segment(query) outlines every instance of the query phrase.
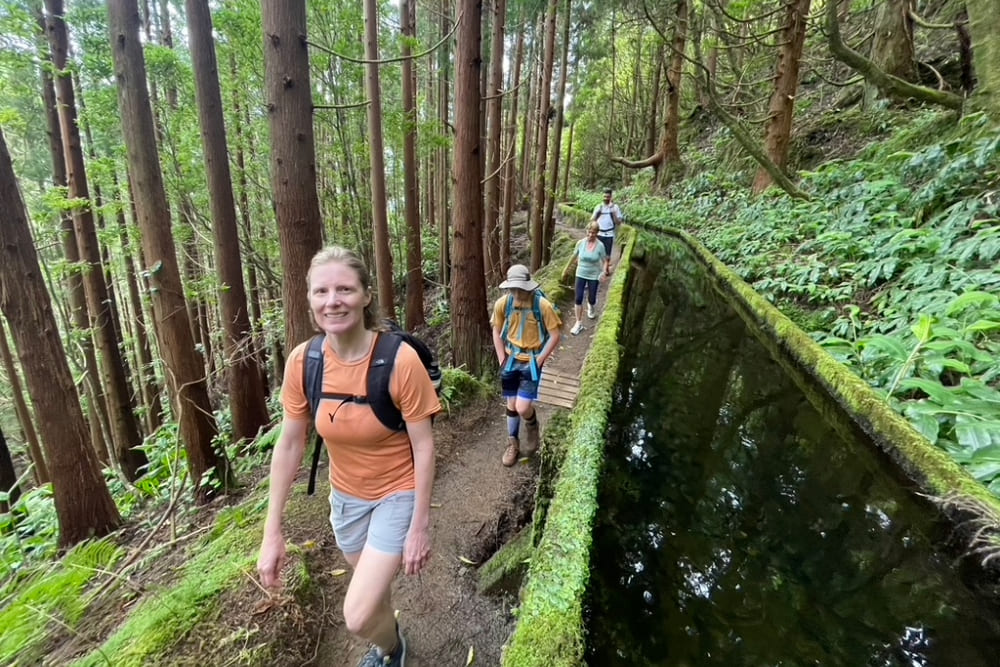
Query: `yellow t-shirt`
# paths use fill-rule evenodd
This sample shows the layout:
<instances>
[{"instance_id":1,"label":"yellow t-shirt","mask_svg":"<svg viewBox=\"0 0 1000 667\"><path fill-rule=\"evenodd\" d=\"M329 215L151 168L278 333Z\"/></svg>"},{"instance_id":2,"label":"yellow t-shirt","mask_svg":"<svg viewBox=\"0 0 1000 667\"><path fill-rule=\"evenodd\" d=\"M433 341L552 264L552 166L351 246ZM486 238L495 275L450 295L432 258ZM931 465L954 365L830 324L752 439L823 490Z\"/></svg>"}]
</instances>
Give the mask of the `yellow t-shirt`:
<instances>
[{"instance_id":1,"label":"yellow t-shirt","mask_svg":"<svg viewBox=\"0 0 1000 667\"><path fill-rule=\"evenodd\" d=\"M532 308L533 293L524 302L518 301L516 296L511 312L505 344L508 354L512 354L511 343L525 351L514 356L519 361L530 361L530 352L540 352L542 348L539 325ZM545 329L551 334L561 327L561 319L550 301L542 296L539 301L539 308ZM510 295L506 294L495 301L491 320L493 328L499 331L503 330L507 301Z\"/></svg>"},{"instance_id":2,"label":"yellow t-shirt","mask_svg":"<svg viewBox=\"0 0 1000 667\"><path fill-rule=\"evenodd\" d=\"M394 493L416 489L410 439L406 431L396 432L385 427L377 418L369 405L323 398L319 404L315 424L318 434L323 437L330 460L330 483L339 491L364 500L376 501ZM441 411L440 403L430 379L415 350L403 342L399 347L389 383L390 395L406 421L418 421L428 418ZM323 392L365 396L367 392L366 382L369 359L374 349L374 339L368 355L358 361L342 362L333 351L328 342L324 342L324 369ZM285 417L296 419L310 419L309 402L303 390L303 357L309 341L294 348L287 360L281 394Z\"/></svg>"}]
</instances>

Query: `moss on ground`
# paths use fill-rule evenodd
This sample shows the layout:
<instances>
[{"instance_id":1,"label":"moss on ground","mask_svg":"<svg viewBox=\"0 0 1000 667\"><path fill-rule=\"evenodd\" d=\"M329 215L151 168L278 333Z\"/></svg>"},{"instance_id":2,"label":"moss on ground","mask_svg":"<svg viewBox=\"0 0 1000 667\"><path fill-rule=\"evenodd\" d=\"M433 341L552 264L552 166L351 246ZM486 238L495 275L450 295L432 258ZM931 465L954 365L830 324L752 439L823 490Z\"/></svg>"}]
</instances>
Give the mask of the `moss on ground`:
<instances>
[{"instance_id":1,"label":"moss on ground","mask_svg":"<svg viewBox=\"0 0 1000 667\"><path fill-rule=\"evenodd\" d=\"M139 666L154 663L199 622L215 610L220 593L243 576L255 577L254 566L259 541L261 518L248 510L250 502L221 512L214 531L191 550L191 558L180 572L178 584L148 598L132 613L121 627L98 648L76 662L79 667L112 664L116 666ZM291 579L301 590L308 577L294 572Z\"/></svg>"},{"instance_id":2,"label":"moss on ground","mask_svg":"<svg viewBox=\"0 0 1000 667\"><path fill-rule=\"evenodd\" d=\"M526 569L532 555L533 549L531 543L531 524L523 527L513 539L509 541L486 562L479 570L477 590L482 594L489 594L507 586L508 582L516 581Z\"/></svg>"}]
</instances>

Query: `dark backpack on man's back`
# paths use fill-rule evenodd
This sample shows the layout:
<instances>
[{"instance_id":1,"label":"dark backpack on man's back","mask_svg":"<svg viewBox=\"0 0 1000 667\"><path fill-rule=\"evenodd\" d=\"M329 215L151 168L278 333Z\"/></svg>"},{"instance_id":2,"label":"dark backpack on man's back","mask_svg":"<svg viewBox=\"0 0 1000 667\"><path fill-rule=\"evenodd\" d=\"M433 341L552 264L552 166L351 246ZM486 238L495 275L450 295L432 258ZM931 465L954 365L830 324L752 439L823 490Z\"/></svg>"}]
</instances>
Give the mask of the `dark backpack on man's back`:
<instances>
[{"instance_id":1,"label":"dark backpack on man's back","mask_svg":"<svg viewBox=\"0 0 1000 667\"><path fill-rule=\"evenodd\" d=\"M325 334L318 334L311 339L303 356L303 390L309 404L313 424L322 398L369 405L377 418L387 428L394 431L405 431L405 421L393 401L389 391L390 379L399 346L403 342L409 344L417 353L438 395L441 391L441 373L436 357L424 341L412 334L401 329L392 320L386 320L387 330L377 332L377 339L369 361L366 378L366 394L362 396L323 392L323 355ZM315 480L320 454L323 444L322 438L317 434L314 449L307 493L313 495L315 488Z\"/></svg>"}]
</instances>

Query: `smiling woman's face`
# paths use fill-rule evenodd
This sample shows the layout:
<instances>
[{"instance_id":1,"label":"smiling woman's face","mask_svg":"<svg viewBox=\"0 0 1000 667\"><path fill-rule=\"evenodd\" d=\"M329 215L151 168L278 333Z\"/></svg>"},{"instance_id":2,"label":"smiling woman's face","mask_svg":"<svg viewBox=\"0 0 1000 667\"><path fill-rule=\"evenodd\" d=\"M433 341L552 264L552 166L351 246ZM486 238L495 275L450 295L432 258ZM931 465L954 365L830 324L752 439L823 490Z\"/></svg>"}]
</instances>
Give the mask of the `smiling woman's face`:
<instances>
[{"instance_id":1,"label":"smiling woman's face","mask_svg":"<svg viewBox=\"0 0 1000 667\"><path fill-rule=\"evenodd\" d=\"M318 327L326 333L335 335L349 332L358 327L364 328L364 310L371 300L371 293L364 288L357 272L342 262L330 262L315 267L311 270L309 278L309 302L312 313Z\"/></svg>"}]
</instances>

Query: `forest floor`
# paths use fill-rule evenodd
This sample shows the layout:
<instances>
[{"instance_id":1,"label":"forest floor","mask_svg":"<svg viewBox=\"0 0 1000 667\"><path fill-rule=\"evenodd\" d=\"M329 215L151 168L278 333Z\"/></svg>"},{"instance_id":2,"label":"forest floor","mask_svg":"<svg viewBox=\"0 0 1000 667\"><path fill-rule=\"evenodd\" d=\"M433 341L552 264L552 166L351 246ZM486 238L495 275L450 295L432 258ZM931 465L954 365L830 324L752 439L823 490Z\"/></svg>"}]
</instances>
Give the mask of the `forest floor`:
<instances>
[{"instance_id":1,"label":"forest floor","mask_svg":"<svg viewBox=\"0 0 1000 667\"><path fill-rule=\"evenodd\" d=\"M478 565L484 562L531 519L538 468L537 458L524 458L508 469L500 461L507 439L504 407L497 390L493 396L435 420L437 473L432 496L431 526L432 556L421 576L396 575L391 599L408 644L408 667L467 666L471 648L474 665L499 665L503 647L514 628L515 592L483 596L477 592ZM295 594L270 595L261 588L249 563L243 577L220 592L209 613L194 624L155 664L169 665L316 665L322 667L353 667L369 647L346 631L341 608L350 577L349 567L335 544L329 518L325 464L315 496L306 496L307 466L301 468L286 509L285 536L290 546L286 581L305 571L310 581ZM51 637L44 665L67 664L86 645L91 649L140 601L134 594L107 602L84 632L72 637ZM563 320L563 338L546 366L565 375L578 376L598 321L585 319L585 328L577 337L568 333L574 322L572 301L559 304ZM189 557L182 548L131 577L132 590L151 590L167 583ZM249 521L247 543L260 538L257 517L266 505L266 469L258 481L243 499L229 498ZM543 430L556 408L537 404ZM603 311L608 281L602 281L597 302L598 319ZM559 225L560 230L581 239L584 230Z\"/></svg>"}]
</instances>

